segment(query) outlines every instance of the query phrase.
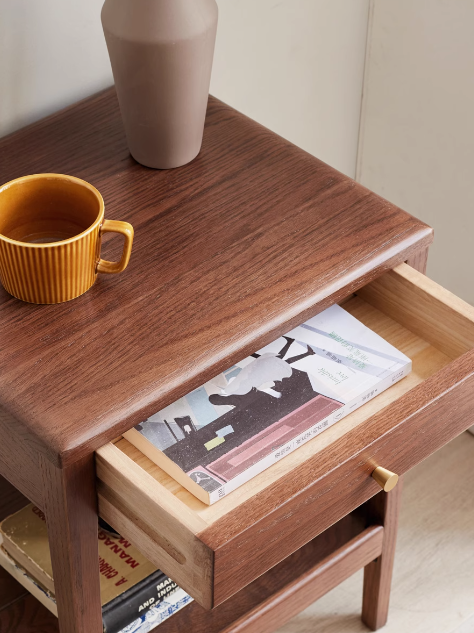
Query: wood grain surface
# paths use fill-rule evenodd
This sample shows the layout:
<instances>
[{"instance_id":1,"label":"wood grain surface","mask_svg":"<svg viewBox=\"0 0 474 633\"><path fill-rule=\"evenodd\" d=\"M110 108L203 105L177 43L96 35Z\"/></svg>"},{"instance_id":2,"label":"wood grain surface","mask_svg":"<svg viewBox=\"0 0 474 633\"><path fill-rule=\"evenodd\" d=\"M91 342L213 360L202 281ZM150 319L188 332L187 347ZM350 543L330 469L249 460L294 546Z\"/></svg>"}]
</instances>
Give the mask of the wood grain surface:
<instances>
[{"instance_id":1,"label":"wood grain surface","mask_svg":"<svg viewBox=\"0 0 474 633\"><path fill-rule=\"evenodd\" d=\"M16 419L5 410L0 407L0 475L9 481L24 495L32 502L41 508L43 503L43 495L39 462L39 455L35 448L37 442L26 427L18 423Z\"/></svg>"},{"instance_id":2,"label":"wood grain surface","mask_svg":"<svg viewBox=\"0 0 474 633\"><path fill-rule=\"evenodd\" d=\"M61 633L100 633L103 629L100 591L99 568L97 504L95 486L95 470L93 456L88 456L78 461L68 468L59 469L43 456L41 466L45 491L44 502L50 548L55 590Z\"/></svg>"},{"instance_id":3,"label":"wood grain surface","mask_svg":"<svg viewBox=\"0 0 474 633\"><path fill-rule=\"evenodd\" d=\"M193 603L159 626L160 633L181 633L186 630L195 633L269 633L362 567L381 554L384 528L376 522L368 528L363 527L371 521L361 514L347 516L275 568L254 582L225 604L210 612ZM0 593L0 633L58 633L58 621L31 597L25 597L25 590L0 569L0 589L4 589L2 572L9 581L5 585L7 592ZM7 603L6 597L13 598ZM9 611L2 613L3 608Z\"/></svg>"},{"instance_id":4,"label":"wood grain surface","mask_svg":"<svg viewBox=\"0 0 474 633\"><path fill-rule=\"evenodd\" d=\"M4 609L8 608L19 600L28 595L27 590L22 587L19 583L12 579L10 575L2 568L0 568L0 612ZM2 631L0 627L0 632Z\"/></svg>"},{"instance_id":5,"label":"wood grain surface","mask_svg":"<svg viewBox=\"0 0 474 633\"><path fill-rule=\"evenodd\" d=\"M202 152L191 164L177 170L155 171L136 164L128 153L114 90L109 90L0 140L0 181L5 182L22 175L47 171L74 175L93 183L105 197L107 219L127 220L135 227L135 242L129 269L119 276L101 276L89 292L72 302L54 306L38 306L22 303L0 290L0 365L2 369L0 403L28 433L32 443L55 463L66 467L227 367L375 277L427 247L432 240L432 229L370 191L217 100L210 99ZM111 238L102 250L109 259L120 244Z\"/></svg>"},{"instance_id":6,"label":"wood grain surface","mask_svg":"<svg viewBox=\"0 0 474 633\"><path fill-rule=\"evenodd\" d=\"M394 270L387 273L382 277L358 291L359 296L368 300L373 306L392 317L399 323L427 341L452 359L456 358L474 348L474 307L464 301L407 265L400 265Z\"/></svg>"},{"instance_id":7,"label":"wood grain surface","mask_svg":"<svg viewBox=\"0 0 474 633\"><path fill-rule=\"evenodd\" d=\"M29 503L28 499L25 497L11 484L7 480L0 476L0 522L8 516L16 512Z\"/></svg>"},{"instance_id":8,"label":"wood grain surface","mask_svg":"<svg viewBox=\"0 0 474 633\"><path fill-rule=\"evenodd\" d=\"M365 510L370 522L380 522L384 527L383 543L381 555L364 568L362 620L369 628L376 631L387 623L391 590L393 566L394 562L403 484L403 480L401 477L398 484L390 493L379 493L365 504Z\"/></svg>"},{"instance_id":9,"label":"wood grain surface","mask_svg":"<svg viewBox=\"0 0 474 633\"><path fill-rule=\"evenodd\" d=\"M186 526L189 539L196 535L214 553L213 604L218 605L374 495L379 490L369 474L380 465L402 474L474 423L474 310L404 263L367 286L362 293L365 298L356 297L345 303L345 309L413 359L413 371L408 377L218 503L209 507L198 501L124 440L98 451L98 474L107 486L100 486L101 510L107 520L120 522L120 530L139 547L146 547L154 562L172 576L174 572L161 546L153 546L153 533L160 522L147 517L137 500L148 494L147 508L154 503L153 518L165 514L168 534L176 535ZM208 526L202 530L186 518L190 510ZM119 470L128 481L116 485L113 473ZM198 584L187 589L197 597ZM181 542L172 536L171 541L178 550ZM462 354L451 363L451 356ZM438 345L450 355L436 349ZM455 325L450 333L449 322Z\"/></svg>"},{"instance_id":10,"label":"wood grain surface","mask_svg":"<svg viewBox=\"0 0 474 633\"><path fill-rule=\"evenodd\" d=\"M0 611L0 633L59 633L58 619L52 614L32 596L28 595L23 599L17 601L8 608Z\"/></svg>"},{"instance_id":11,"label":"wood grain surface","mask_svg":"<svg viewBox=\"0 0 474 633\"><path fill-rule=\"evenodd\" d=\"M184 504L178 502L172 493L156 485L156 481L146 473L113 444L108 444L100 450L97 460L99 507L101 516L121 534L128 533L128 538L140 544L140 549L145 556L172 578L201 604L209 609L213 606L212 597L214 552L198 538L197 534L207 527L207 523Z\"/></svg>"},{"instance_id":12,"label":"wood grain surface","mask_svg":"<svg viewBox=\"0 0 474 633\"><path fill-rule=\"evenodd\" d=\"M377 486L370 478L371 470L380 465L401 475L427 457L474 423L474 349L470 350L433 375L429 371L430 359L425 367L427 379L374 415L345 433L316 456L250 499L246 503L215 522L198 536L215 551L215 605L227 599L251 578L255 578L297 548L324 530L333 522L373 496ZM436 342L435 331L439 332L440 345L445 349L448 325L445 319L455 303L458 307L457 318L462 324L461 336L456 330L451 333L452 342L474 340L474 315L472 308L414 270L406 266L381 278L380 287L390 286L391 301L384 303L384 311L396 319L404 293L417 295L418 305L423 305L427 324L425 330L430 341ZM376 303L380 295L377 281L364 290L364 300ZM279 539L277 548L268 534L274 525L278 525ZM257 545L257 552L250 562L239 554ZM250 528L242 531L242 515ZM414 330L418 331L418 320L414 320ZM459 351L470 348L468 342ZM413 287L415 278L418 282L414 291ZM414 310L419 309L406 302Z\"/></svg>"},{"instance_id":13,"label":"wood grain surface","mask_svg":"<svg viewBox=\"0 0 474 633\"><path fill-rule=\"evenodd\" d=\"M160 626L159 633L180 633L187 631L198 633L243 633L271 631L288 620L296 613L328 591L333 583L337 584L349 575L366 564L381 552L383 529L380 525L365 531L365 518L353 514L347 516L284 561L249 585L226 602L209 612L195 602Z\"/></svg>"},{"instance_id":14,"label":"wood grain surface","mask_svg":"<svg viewBox=\"0 0 474 633\"><path fill-rule=\"evenodd\" d=\"M412 255L407 259L406 263L415 269L423 274L426 274L428 261L429 249L428 249L418 251Z\"/></svg>"}]
</instances>

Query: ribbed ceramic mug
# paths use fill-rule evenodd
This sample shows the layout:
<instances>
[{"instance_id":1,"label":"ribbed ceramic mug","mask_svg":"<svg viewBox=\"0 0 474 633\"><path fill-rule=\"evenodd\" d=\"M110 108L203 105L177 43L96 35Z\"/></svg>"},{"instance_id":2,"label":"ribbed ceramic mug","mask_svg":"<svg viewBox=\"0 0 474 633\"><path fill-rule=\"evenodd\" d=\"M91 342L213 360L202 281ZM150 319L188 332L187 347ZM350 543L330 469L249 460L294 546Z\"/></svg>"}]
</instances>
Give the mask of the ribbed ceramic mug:
<instances>
[{"instance_id":1,"label":"ribbed ceramic mug","mask_svg":"<svg viewBox=\"0 0 474 633\"><path fill-rule=\"evenodd\" d=\"M128 222L104 220L104 201L98 190L87 182L74 177L58 174L38 174L18 178L0 187L0 279L4 287L10 294L23 301L40 304L53 304L68 301L81 295L91 288L99 273L120 273L127 267L130 258L134 231ZM100 259L101 235L106 232L116 232L125 236L122 258L119 262L111 262Z\"/></svg>"}]
</instances>

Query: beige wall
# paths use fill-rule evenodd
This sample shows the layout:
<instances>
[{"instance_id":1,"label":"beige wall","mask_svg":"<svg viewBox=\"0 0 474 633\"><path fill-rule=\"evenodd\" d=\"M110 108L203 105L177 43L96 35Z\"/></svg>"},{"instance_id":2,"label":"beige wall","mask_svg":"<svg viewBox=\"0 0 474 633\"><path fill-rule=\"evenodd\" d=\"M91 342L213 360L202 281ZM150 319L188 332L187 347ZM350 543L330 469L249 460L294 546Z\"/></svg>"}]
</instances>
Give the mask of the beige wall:
<instances>
[{"instance_id":1,"label":"beige wall","mask_svg":"<svg viewBox=\"0 0 474 633\"><path fill-rule=\"evenodd\" d=\"M0 137L5 134L111 84L111 73L99 18L101 0L0 0Z\"/></svg>"},{"instance_id":2,"label":"beige wall","mask_svg":"<svg viewBox=\"0 0 474 633\"><path fill-rule=\"evenodd\" d=\"M354 176L357 150L369 0L219 0L220 21L212 87L213 93L253 118L349 175Z\"/></svg>"},{"instance_id":3,"label":"beige wall","mask_svg":"<svg viewBox=\"0 0 474 633\"><path fill-rule=\"evenodd\" d=\"M368 0L219 0L220 20L212 88L214 94L350 175L354 175L357 147L368 10ZM0 0L0 136L9 132L111 84L112 79L99 19L102 0L83 0L76 2L61 0Z\"/></svg>"},{"instance_id":4,"label":"beige wall","mask_svg":"<svg viewBox=\"0 0 474 633\"><path fill-rule=\"evenodd\" d=\"M435 242L430 252L428 275L469 302L474 302L474 1L466 0L373 0L372 5L358 171L358 178L361 182L435 227Z\"/></svg>"}]
</instances>

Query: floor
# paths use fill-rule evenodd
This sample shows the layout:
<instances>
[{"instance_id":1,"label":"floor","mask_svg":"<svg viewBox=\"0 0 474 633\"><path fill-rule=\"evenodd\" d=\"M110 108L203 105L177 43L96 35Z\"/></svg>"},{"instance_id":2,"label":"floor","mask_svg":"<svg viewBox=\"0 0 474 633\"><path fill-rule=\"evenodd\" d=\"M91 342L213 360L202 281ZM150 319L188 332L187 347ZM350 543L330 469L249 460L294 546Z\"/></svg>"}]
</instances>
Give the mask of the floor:
<instances>
[{"instance_id":1,"label":"floor","mask_svg":"<svg viewBox=\"0 0 474 633\"><path fill-rule=\"evenodd\" d=\"M406 475L389 620L383 633L474 633L474 435L464 434ZM362 574L358 573L335 589L280 629L277 633L365 633L369 630L360 621ZM25 595L22 589L0 573L0 633L58 633L57 620L33 598Z\"/></svg>"}]
</instances>

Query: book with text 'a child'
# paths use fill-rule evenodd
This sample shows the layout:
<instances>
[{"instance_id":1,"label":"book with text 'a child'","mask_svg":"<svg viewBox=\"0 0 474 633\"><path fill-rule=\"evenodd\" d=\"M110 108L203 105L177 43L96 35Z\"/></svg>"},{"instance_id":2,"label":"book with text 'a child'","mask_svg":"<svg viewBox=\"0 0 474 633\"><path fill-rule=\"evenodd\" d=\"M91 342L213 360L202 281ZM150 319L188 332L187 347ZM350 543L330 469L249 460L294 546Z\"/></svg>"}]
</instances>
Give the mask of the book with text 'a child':
<instances>
[{"instance_id":1,"label":"book with text 'a child'","mask_svg":"<svg viewBox=\"0 0 474 633\"><path fill-rule=\"evenodd\" d=\"M407 375L411 370L410 359L339 306L335 305L309 320L151 417L123 435L126 439L204 503L212 504L308 441Z\"/></svg>"},{"instance_id":2,"label":"book with text 'a child'","mask_svg":"<svg viewBox=\"0 0 474 633\"><path fill-rule=\"evenodd\" d=\"M136 618L118 631L118 633L148 633L164 621L191 602L192 598L181 589L177 588L162 598L160 602L156 602L141 610ZM2 546L2 540L0 534L0 565L22 586L53 614L57 617L58 613L55 596L49 592L34 579L17 563L6 553ZM110 630L104 622L104 633Z\"/></svg>"},{"instance_id":3,"label":"book with text 'a child'","mask_svg":"<svg viewBox=\"0 0 474 633\"><path fill-rule=\"evenodd\" d=\"M125 538L100 528L98 532L100 583L104 633L117 633L158 604L167 596L178 589L177 585L147 560ZM2 547L10 558L31 577L44 592L54 600L55 593L51 559L45 517L42 510L31 504L7 518L0 525L0 535L2 539Z\"/></svg>"}]
</instances>

